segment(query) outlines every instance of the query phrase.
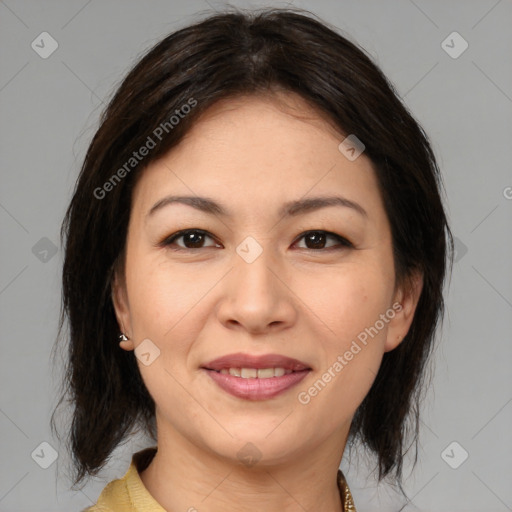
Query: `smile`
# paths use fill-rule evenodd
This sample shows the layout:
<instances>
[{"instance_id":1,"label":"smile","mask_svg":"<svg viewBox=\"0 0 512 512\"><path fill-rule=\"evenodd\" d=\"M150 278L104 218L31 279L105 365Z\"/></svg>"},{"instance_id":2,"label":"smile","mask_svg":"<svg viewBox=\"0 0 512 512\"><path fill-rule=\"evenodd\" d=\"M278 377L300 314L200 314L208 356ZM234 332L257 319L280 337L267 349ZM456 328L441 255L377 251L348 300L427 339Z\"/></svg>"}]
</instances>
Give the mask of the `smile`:
<instances>
[{"instance_id":1,"label":"smile","mask_svg":"<svg viewBox=\"0 0 512 512\"><path fill-rule=\"evenodd\" d=\"M235 397L250 400L264 400L273 398L283 393L302 381L312 369L307 364L295 359L280 355L272 354L260 356L239 353L221 357L208 363L201 367L221 390Z\"/></svg>"},{"instance_id":2,"label":"smile","mask_svg":"<svg viewBox=\"0 0 512 512\"><path fill-rule=\"evenodd\" d=\"M231 368L227 369L223 368L220 372L222 374L228 374L236 377L247 378L257 378L262 379L276 377L280 377L286 374L292 373L292 370L288 370L281 367L275 368L267 368L263 369L249 368Z\"/></svg>"}]
</instances>

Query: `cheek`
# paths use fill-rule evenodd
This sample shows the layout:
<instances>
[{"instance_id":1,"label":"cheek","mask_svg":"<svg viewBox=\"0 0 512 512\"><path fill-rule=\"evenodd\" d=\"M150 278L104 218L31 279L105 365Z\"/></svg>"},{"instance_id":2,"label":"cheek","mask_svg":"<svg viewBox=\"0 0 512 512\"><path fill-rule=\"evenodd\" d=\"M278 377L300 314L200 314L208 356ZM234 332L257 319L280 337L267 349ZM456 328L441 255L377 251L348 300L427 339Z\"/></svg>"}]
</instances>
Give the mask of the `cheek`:
<instances>
[{"instance_id":1,"label":"cheek","mask_svg":"<svg viewBox=\"0 0 512 512\"><path fill-rule=\"evenodd\" d=\"M149 348L157 355L148 366L140 358L137 362L143 380L150 394L158 405L159 410L163 410L167 416L172 417L173 411L186 409L190 397L181 384L187 381L187 361L193 342L200 335L201 323L198 319L198 314L201 310L201 298L211 286L194 277L191 271L185 272L170 268L166 262L151 256L142 256L137 260L133 258L133 266L127 265L126 272L128 291L130 299L130 310L135 340L137 345L147 338L158 348ZM196 414L192 409L188 415Z\"/></svg>"},{"instance_id":2,"label":"cheek","mask_svg":"<svg viewBox=\"0 0 512 512\"><path fill-rule=\"evenodd\" d=\"M386 287L369 277L358 279L354 276L330 282L329 292L317 296L315 300L321 322L316 321L322 342L318 347L318 354L321 354L321 360L314 379L298 390L297 400L308 412L320 418L324 429L330 431L349 421L371 388L379 369L382 360L387 330L387 323L380 321L381 315L386 312L387 304ZM327 332L325 325L330 328Z\"/></svg>"},{"instance_id":3,"label":"cheek","mask_svg":"<svg viewBox=\"0 0 512 512\"><path fill-rule=\"evenodd\" d=\"M385 269L376 265L354 265L314 281L316 285L306 296L308 307L316 314L310 316L318 326L317 334L322 334L322 355L317 377L312 388L300 390L307 392L302 403L315 400L320 414L339 404L339 414L353 414L368 392L378 372L384 351L384 344L391 315L386 316L389 306L389 299L392 289L392 276L386 277ZM334 414L332 420L326 417L324 421L336 423L338 414Z\"/></svg>"},{"instance_id":4,"label":"cheek","mask_svg":"<svg viewBox=\"0 0 512 512\"><path fill-rule=\"evenodd\" d=\"M392 276L387 277L385 270L379 264L369 265L357 263L327 273L310 276L304 276L298 284L300 297L304 297L304 302L317 317L319 323L325 327L327 338L333 340L336 349L341 349L345 346L346 342L356 338L359 334L375 324L379 317L389 306L389 299L392 293Z\"/></svg>"},{"instance_id":5,"label":"cheek","mask_svg":"<svg viewBox=\"0 0 512 512\"><path fill-rule=\"evenodd\" d=\"M181 323L187 323L187 317L212 285L204 279L198 279L197 273L191 268L172 268L159 254L155 255L141 255L134 257L132 266L127 265L127 278L128 292L130 299L130 310L133 320L134 330L138 332L139 336L149 336L150 332L156 339L164 341L172 337Z\"/></svg>"},{"instance_id":6,"label":"cheek","mask_svg":"<svg viewBox=\"0 0 512 512\"><path fill-rule=\"evenodd\" d=\"M382 352L364 350L354 355L352 360L348 361L342 357L341 361L334 359L334 363L325 368L325 372L312 382L308 388L301 389L297 399L306 414L318 418L323 430L329 432L349 423L351 419L369 391L375 379L381 359Z\"/></svg>"}]
</instances>

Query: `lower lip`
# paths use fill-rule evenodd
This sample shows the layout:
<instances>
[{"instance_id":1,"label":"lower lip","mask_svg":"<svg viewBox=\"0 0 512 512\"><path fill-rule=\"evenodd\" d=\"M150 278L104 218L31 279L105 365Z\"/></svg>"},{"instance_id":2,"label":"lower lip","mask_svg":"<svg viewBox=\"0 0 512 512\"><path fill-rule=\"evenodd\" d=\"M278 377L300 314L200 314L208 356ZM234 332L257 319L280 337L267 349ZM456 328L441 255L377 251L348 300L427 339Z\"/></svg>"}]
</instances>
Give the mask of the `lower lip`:
<instances>
[{"instance_id":1,"label":"lower lip","mask_svg":"<svg viewBox=\"0 0 512 512\"><path fill-rule=\"evenodd\" d=\"M236 377L229 374L222 374L218 371L204 369L221 389L236 397L248 400L263 400L272 398L286 391L303 380L310 370L298 371L278 377L262 378L246 378Z\"/></svg>"}]
</instances>

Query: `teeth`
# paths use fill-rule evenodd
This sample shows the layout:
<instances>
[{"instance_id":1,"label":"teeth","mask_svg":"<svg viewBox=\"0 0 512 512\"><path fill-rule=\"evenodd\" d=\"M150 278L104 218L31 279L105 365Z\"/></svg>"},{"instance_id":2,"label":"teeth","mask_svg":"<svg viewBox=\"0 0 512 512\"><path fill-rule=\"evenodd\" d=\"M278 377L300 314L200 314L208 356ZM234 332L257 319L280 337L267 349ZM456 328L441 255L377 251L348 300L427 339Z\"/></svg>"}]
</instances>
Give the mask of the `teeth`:
<instances>
[{"instance_id":1,"label":"teeth","mask_svg":"<svg viewBox=\"0 0 512 512\"><path fill-rule=\"evenodd\" d=\"M219 370L221 374L229 374L236 377L247 378L263 378L261 379L276 377L280 377L286 374L292 373L292 370L286 370L280 367L275 368L256 369L252 368L232 368Z\"/></svg>"},{"instance_id":2,"label":"teeth","mask_svg":"<svg viewBox=\"0 0 512 512\"><path fill-rule=\"evenodd\" d=\"M269 368L267 369L258 369L257 372L257 377L260 378L265 378L274 377L274 370L273 368Z\"/></svg>"}]
</instances>

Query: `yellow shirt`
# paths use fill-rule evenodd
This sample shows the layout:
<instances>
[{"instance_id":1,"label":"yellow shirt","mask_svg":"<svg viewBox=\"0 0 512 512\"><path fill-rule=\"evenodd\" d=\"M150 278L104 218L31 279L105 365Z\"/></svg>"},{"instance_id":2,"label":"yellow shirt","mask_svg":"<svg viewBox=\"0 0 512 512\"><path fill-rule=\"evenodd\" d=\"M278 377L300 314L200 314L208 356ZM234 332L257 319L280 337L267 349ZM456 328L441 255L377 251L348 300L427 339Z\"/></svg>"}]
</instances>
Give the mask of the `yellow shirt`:
<instances>
[{"instance_id":1,"label":"yellow shirt","mask_svg":"<svg viewBox=\"0 0 512 512\"><path fill-rule=\"evenodd\" d=\"M164 508L154 499L144 485L139 475L150 463L157 450L157 447L150 447L133 454L131 463L126 473L122 478L111 481L103 490L100 495L96 504L82 511L83 512L166 512ZM339 469L337 475L338 486L342 503L344 507L344 512L356 512L352 497L348 485L342 472Z\"/></svg>"}]
</instances>

